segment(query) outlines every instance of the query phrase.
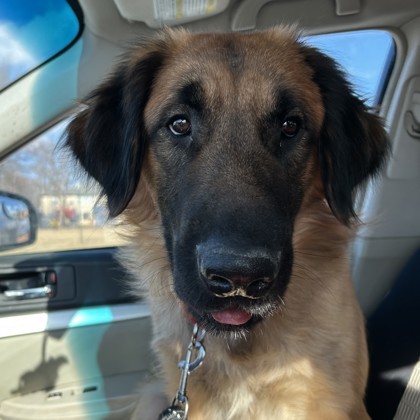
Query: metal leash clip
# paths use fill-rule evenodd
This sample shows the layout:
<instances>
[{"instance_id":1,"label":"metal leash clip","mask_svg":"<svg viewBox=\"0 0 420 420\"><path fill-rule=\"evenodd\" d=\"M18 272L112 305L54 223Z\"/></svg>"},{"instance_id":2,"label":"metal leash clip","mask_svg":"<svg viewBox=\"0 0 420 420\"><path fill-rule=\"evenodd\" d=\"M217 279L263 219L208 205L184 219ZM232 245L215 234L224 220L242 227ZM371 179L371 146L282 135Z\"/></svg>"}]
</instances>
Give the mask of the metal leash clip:
<instances>
[{"instance_id":1,"label":"metal leash clip","mask_svg":"<svg viewBox=\"0 0 420 420\"><path fill-rule=\"evenodd\" d=\"M194 326L191 341L188 347L185 359L179 362L178 367L182 370L179 387L176 395L170 407L169 407L160 414L158 420L186 420L188 415L188 399L186 393L188 375L202 364L204 358L206 353L204 346L202 342L206 333L205 329L200 329L197 323ZM194 355L196 357L191 361L191 360Z\"/></svg>"}]
</instances>

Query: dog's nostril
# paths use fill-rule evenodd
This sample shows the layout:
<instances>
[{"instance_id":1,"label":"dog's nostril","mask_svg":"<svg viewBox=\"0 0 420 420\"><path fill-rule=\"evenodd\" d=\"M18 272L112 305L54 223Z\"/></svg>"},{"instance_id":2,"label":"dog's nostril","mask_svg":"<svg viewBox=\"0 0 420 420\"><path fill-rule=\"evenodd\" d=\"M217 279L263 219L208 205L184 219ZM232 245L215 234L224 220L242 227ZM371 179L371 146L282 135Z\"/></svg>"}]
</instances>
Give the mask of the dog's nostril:
<instances>
[{"instance_id":1,"label":"dog's nostril","mask_svg":"<svg viewBox=\"0 0 420 420\"><path fill-rule=\"evenodd\" d=\"M246 289L247 294L250 296L256 296L260 295L266 291L271 285L272 283L272 279L268 278L260 278L250 283Z\"/></svg>"},{"instance_id":2,"label":"dog's nostril","mask_svg":"<svg viewBox=\"0 0 420 420\"><path fill-rule=\"evenodd\" d=\"M216 295L226 297L233 293L233 295L238 294L254 298L262 297L269 289L274 279L268 277L258 278L254 280L250 277L241 275L233 275L229 278L216 274L207 275L206 284L210 291ZM242 294L238 292L242 290Z\"/></svg>"},{"instance_id":3,"label":"dog's nostril","mask_svg":"<svg viewBox=\"0 0 420 420\"><path fill-rule=\"evenodd\" d=\"M234 289L234 285L227 278L217 275L212 274L208 276L207 281L207 285L211 292L212 292L216 294L225 294L230 292Z\"/></svg>"}]
</instances>

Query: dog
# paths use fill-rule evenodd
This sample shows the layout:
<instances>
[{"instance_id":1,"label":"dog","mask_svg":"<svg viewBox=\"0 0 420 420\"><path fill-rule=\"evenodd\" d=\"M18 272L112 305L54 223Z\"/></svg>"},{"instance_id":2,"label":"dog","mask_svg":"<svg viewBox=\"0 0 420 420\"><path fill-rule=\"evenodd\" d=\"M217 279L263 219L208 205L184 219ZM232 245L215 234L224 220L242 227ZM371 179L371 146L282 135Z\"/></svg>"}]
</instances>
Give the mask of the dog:
<instances>
[{"instance_id":1,"label":"dog","mask_svg":"<svg viewBox=\"0 0 420 420\"><path fill-rule=\"evenodd\" d=\"M100 183L112 217L120 215L129 229L130 245L122 251L121 261L136 280L136 289L150 304L154 337L153 348L157 350L164 390L147 400L151 393L145 390L133 418L157 418L162 408L157 401L171 402L177 391L180 375L177 363L185 356L194 321L206 330L204 363L188 377L189 419L193 420L261 419L361 420L370 418L363 403L368 370L368 361L363 317L357 302L350 277L349 244L359 223L354 206L355 194L366 181L378 174L388 155L388 139L382 123L353 92L352 87L334 60L302 41L294 28L279 27L264 31L245 33L191 33L182 29L165 29L146 43L129 51L108 79L87 98L85 105L68 126L66 144L90 176Z\"/></svg>"}]
</instances>

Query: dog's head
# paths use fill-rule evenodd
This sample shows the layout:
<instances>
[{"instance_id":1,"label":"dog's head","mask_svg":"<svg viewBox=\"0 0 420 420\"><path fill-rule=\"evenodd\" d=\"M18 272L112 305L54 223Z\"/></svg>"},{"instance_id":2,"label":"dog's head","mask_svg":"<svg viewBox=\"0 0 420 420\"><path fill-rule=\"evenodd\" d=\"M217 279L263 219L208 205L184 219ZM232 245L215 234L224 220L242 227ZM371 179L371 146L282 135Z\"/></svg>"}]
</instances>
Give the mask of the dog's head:
<instances>
[{"instance_id":1,"label":"dog's head","mask_svg":"<svg viewBox=\"0 0 420 420\"><path fill-rule=\"evenodd\" d=\"M363 102L355 97L343 74L332 59L298 41L291 30L275 29L264 32L245 34L192 34L182 31L166 31L146 45L130 52L111 77L88 97L86 108L77 115L68 128L67 143L89 174L101 184L113 217L124 211L138 188L140 176L145 176L154 194L161 220L176 293L190 314L212 330L242 332L277 309L288 283L293 265L292 238L295 220L307 192L315 179L322 179L323 193L334 215L342 224L350 225L354 217L353 199L357 186L378 171L387 153L387 140L379 119L368 112Z\"/></svg>"}]
</instances>

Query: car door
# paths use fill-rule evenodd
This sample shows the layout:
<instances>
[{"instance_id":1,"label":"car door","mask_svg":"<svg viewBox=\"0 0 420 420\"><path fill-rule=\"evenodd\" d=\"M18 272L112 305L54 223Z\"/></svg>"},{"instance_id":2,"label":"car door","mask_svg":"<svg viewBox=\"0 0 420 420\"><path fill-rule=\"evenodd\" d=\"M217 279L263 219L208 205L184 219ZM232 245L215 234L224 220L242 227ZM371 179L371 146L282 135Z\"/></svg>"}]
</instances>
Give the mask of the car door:
<instances>
[{"instance_id":1,"label":"car door","mask_svg":"<svg viewBox=\"0 0 420 420\"><path fill-rule=\"evenodd\" d=\"M67 121L62 119L75 111L76 98L84 95L78 79L96 78L108 70L117 49L112 45L107 46L85 29L83 12L76 1L57 0L53 2L17 0L0 4L0 192L19 194L31 203L37 214L37 239L30 245L0 251L0 419L57 419L65 415L69 418L126 418L137 385L151 369L149 312L146 305L129 294L129 282L116 257L118 247L123 245L115 233L115 224L108 223L104 202L99 201L96 187L73 175L78 171L60 148L59 142ZM79 78L82 52L91 47L94 42L96 47L90 55L98 65L95 69L90 65L85 78ZM9 238L1 231L1 240L18 237L12 232L14 225L9 223Z\"/></svg>"},{"instance_id":2,"label":"car door","mask_svg":"<svg viewBox=\"0 0 420 420\"><path fill-rule=\"evenodd\" d=\"M38 224L36 241L31 245L0 253L0 419L58 418L64 409L68 418L126 418L138 384L149 372L151 365L149 311L144 303L135 301L128 291L129 280L117 260L117 246L122 244L114 232L115 225L107 223L105 207L97 199L96 189L74 179L57 151L57 143L67 122L62 122L46 131L2 161L0 189L12 190L28 197L37 204ZM48 293L42 293L46 285L52 286Z\"/></svg>"}]
</instances>

